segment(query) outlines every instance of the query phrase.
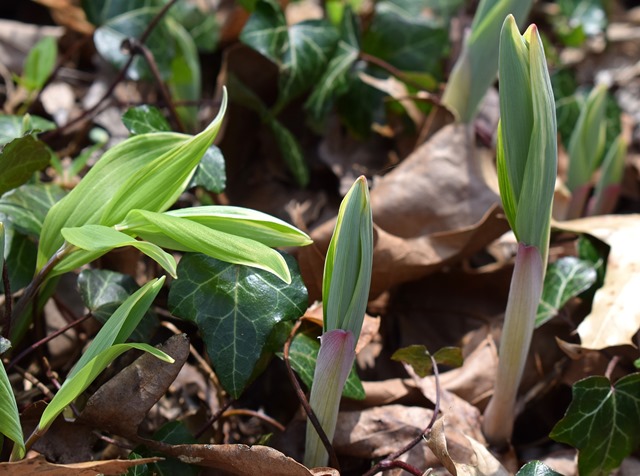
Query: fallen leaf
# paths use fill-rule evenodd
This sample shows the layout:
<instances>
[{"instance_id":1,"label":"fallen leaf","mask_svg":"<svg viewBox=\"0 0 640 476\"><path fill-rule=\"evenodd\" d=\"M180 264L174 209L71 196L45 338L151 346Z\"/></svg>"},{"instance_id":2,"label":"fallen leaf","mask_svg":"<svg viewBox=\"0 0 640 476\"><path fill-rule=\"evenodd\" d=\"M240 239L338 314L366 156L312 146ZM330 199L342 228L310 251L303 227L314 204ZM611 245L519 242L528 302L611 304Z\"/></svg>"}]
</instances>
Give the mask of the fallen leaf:
<instances>
[{"instance_id":1,"label":"fallen leaf","mask_svg":"<svg viewBox=\"0 0 640 476\"><path fill-rule=\"evenodd\" d=\"M581 219L555 224L556 227L566 231L589 234L608 244L611 248L607 263L607 270L603 287L596 291L591 312L578 327L578 333L583 347L596 350L619 345L634 345L632 338L640 328L640 302L637 298L637 293L640 288L640 246L640 215L623 215L619 216L600 216Z\"/></svg>"},{"instance_id":2,"label":"fallen leaf","mask_svg":"<svg viewBox=\"0 0 640 476\"><path fill-rule=\"evenodd\" d=\"M166 363L146 353L120 372L96 391L89 399L81 415L81 420L94 426L124 436L135 437L139 425L153 405L159 400L175 379L189 354L189 341L186 334L172 336L159 348L176 360L173 364Z\"/></svg>"},{"instance_id":3,"label":"fallen leaf","mask_svg":"<svg viewBox=\"0 0 640 476\"><path fill-rule=\"evenodd\" d=\"M93 461L70 464L57 464L49 463L43 455L39 455L34 458L26 459L20 461L9 463L0 463L0 473L10 474L13 476L30 476L35 474L47 476L95 476L96 474L113 475L119 475L127 472L129 469L139 465L156 462L162 460L162 458L146 458L130 460L117 460Z\"/></svg>"}]
</instances>

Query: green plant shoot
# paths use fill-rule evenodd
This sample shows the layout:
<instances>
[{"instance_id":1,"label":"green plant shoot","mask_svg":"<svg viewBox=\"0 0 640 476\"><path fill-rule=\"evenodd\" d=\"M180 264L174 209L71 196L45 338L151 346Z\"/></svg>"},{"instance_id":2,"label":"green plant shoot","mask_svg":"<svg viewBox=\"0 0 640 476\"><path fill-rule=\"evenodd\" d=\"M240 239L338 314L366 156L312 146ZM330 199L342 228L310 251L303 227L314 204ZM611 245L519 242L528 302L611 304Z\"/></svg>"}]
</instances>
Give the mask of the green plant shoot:
<instances>
[{"instance_id":1,"label":"green plant shoot","mask_svg":"<svg viewBox=\"0 0 640 476\"><path fill-rule=\"evenodd\" d=\"M505 213L519 243L517 256L509 294L500 346L500 358L495 391L485 412L483 430L488 441L494 444L504 444L509 440L513 427L515 402L534 328L536 313L541 295L548 254L552 200L557 169L557 154L555 105L541 39L535 25L531 25L524 34L520 35L513 16L509 15L504 22L500 37L499 61L501 118L498 133L497 159L500 191Z\"/></svg>"},{"instance_id":2,"label":"green plant shoot","mask_svg":"<svg viewBox=\"0 0 640 476\"><path fill-rule=\"evenodd\" d=\"M621 133L613 142L602 163L600 175L595 187L594 195L590 201L587 211L587 215L599 215L611 213L613 212L620 194L625 162L627 151L627 144Z\"/></svg>"},{"instance_id":3,"label":"green plant shoot","mask_svg":"<svg viewBox=\"0 0 640 476\"><path fill-rule=\"evenodd\" d=\"M507 14L513 14L519 24L523 23L527 16L532 4L532 0L481 0L473 20L470 33L465 37L461 53L453 68L441 101L455 114L457 120L464 123L472 122L479 105L487 90L495 79L498 66L498 59L495 53L499 43L499 36L500 26Z\"/></svg>"},{"instance_id":4,"label":"green plant shoot","mask_svg":"<svg viewBox=\"0 0 640 476\"><path fill-rule=\"evenodd\" d=\"M363 323L369 292L373 254L373 222L368 189L366 180L362 175L356 181L344 198L340 207L336 224L326 257L323 279L323 297L324 331L321 340L310 398L310 404L328 438L332 440L335 430L340 399L344 385L355 358L355 348ZM313 426L307 421L305 456L305 465L310 468L327 465L328 454Z\"/></svg>"}]
</instances>

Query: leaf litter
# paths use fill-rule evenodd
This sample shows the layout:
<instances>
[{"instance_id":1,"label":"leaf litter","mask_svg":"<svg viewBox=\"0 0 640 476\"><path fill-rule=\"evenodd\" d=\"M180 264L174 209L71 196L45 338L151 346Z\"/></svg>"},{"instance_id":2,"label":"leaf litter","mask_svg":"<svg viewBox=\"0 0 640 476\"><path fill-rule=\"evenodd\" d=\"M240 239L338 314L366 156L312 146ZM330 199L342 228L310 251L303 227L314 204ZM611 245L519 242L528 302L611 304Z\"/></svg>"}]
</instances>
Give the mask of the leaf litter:
<instances>
[{"instance_id":1,"label":"leaf litter","mask_svg":"<svg viewBox=\"0 0 640 476\"><path fill-rule=\"evenodd\" d=\"M356 77L392 98L386 106L387 119L375 127L382 133L366 139L353 134L352 122L332 114L323 138L307 130L301 98L294 97L311 81L304 70L278 82L278 71L290 63L270 63L247 47L237 44L223 47L223 75L236 75L269 109L280 100L292 101L273 117L296 138L310 165L310 187L301 190L292 179L273 126L240 101L232 102L219 145L226 159L226 192L188 193L179 198L191 206L204 200L252 207L292 221L309 232L315 243L294 253L311 302L319 299L324 259L341 194L359 173L373 177L371 196L375 225L371 312L359 346L365 400L344 400L334 443L343 463L342 471L305 468L293 459L302 456L290 449L303 434L294 428L301 423L298 404L279 360L268 361L264 347L285 340L288 322L303 314L308 302L295 302L295 309L262 329L259 338L246 341L251 360L229 398L215 373L224 373L213 358L225 339L209 340L202 324L177 321L171 295L160 300L148 332L177 360L172 366L145 355L132 362L126 355L77 403L78 419L59 420L33 450L41 455L16 463L0 463L0 469L20 475L42 470L54 474L118 474L133 466L160 463L157 457L123 461L135 444L219 474L360 474L425 430L439 397L441 415L422 442L399 458L419 468L462 475L513 474L520 466L510 453L488 452L480 428L481 414L493 390L497 361L496 345L513 263L508 255L498 258L490 253L509 228L501 211L491 153L477 144L483 133L460 124L436 125L436 131L425 131L431 118L420 92L392 75L381 77L366 69ZM638 288L638 222L639 201L637 161L626 169L620 215L586 218L558 224L552 247L558 259L578 256L575 236L588 234L608 247L604 282L596 291L585 284L548 301L545 319L536 333L519 400L520 428L512 442L520 462L537 458L566 475L575 474L592 442L575 442L566 421L572 417L568 385L582 381L577 393L636 383L637 377L627 375L637 352L640 311L633 291ZM40 98L44 111L60 125L78 116L107 89L106 64L85 72L86 51L69 57L78 78L52 83ZM36 357L12 376L26 430L35 425L41 412L39 385L53 388L51 372L64 376L71 365L67 352L50 346L49 369ZM628 66L612 70L610 62L629 55L619 34L610 50L598 56L585 47L575 66L586 84L593 80L594 61L602 62L598 70L613 77L623 109L632 105L639 76ZM459 346L465 361L460 368L440 368L438 392L433 375L421 378L389 357L394 351L412 344L425 345L431 354L445 346ZM148 85L125 81L115 89L115 100L93 121L122 139L122 103L157 103L157 93ZM78 38L94 31L73 2L39 2ZM108 256L101 262L144 283L156 270L135 253L121 260ZM242 9L225 5L218 12L223 43L236 42L248 14ZM149 439L167 421L181 421L199 443L178 444ZM2 22L3 29L30 46L40 35L60 37L63 29ZM567 409L563 440L576 445L580 452L562 450L547 437ZM86 131L75 129L64 135L65 155L72 156L84 147ZM85 345L99 324L93 322L64 336L77 348ZM19 72L25 55L0 48L4 65ZM58 313L67 324L84 312L67 307L58 293ZM37 234L38 219L16 221L14 233ZM619 475L636 475L638 459L623 456ZM270 443L265 436L275 432L264 416L272 417L289 428ZM10 113L25 98L6 89L5 110ZM207 323L222 308L193 302ZM160 317L189 335L168 338L167 326L156 326ZM606 373L614 356L611 382L583 380L586 376ZM317 312L308 311L305 321L319 331ZM290 24L318 15L317 8L310 8ZM609 433L612 440L630 432L619 425ZM389 21L392 15L385 4L378 22ZM244 416L223 412L229 406L248 411ZM485 104L484 117L495 117L495 108ZM240 316L248 321L257 318L249 308ZM252 374L255 364L266 370L264 375ZM282 54L295 46L290 35ZM406 61L387 51L388 61ZM429 140L416 146L416 138L428 136ZM200 114L204 117L211 106L203 104ZM311 33L298 25L302 37ZM14 199L5 194L0 204ZM230 305L237 311L245 302ZM391 103L403 106L400 114Z\"/></svg>"}]
</instances>

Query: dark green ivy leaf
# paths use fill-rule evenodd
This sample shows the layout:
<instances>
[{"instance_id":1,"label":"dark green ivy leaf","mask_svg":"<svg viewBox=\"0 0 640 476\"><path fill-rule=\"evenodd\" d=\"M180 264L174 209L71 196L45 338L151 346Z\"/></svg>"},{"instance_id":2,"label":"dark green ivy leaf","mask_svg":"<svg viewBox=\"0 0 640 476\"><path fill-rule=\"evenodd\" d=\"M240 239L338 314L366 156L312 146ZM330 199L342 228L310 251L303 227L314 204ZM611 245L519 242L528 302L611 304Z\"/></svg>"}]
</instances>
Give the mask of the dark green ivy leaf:
<instances>
[{"instance_id":1,"label":"dark green ivy leaf","mask_svg":"<svg viewBox=\"0 0 640 476\"><path fill-rule=\"evenodd\" d=\"M579 295L591 287L597 281L597 271L590 261L583 260L570 256L558 259L555 263L549 264L545 277L541 300L537 312L535 326L539 327L557 315L562 308L570 299Z\"/></svg>"},{"instance_id":2,"label":"dark green ivy leaf","mask_svg":"<svg viewBox=\"0 0 640 476\"><path fill-rule=\"evenodd\" d=\"M15 115L0 115L0 146L1 146L30 132L37 131L46 131L55 129L56 125L52 122L38 116L30 115L28 122L28 126L27 130L23 130L24 117Z\"/></svg>"},{"instance_id":3,"label":"dark green ivy leaf","mask_svg":"<svg viewBox=\"0 0 640 476\"><path fill-rule=\"evenodd\" d=\"M606 377L600 376L588 377L574 384L572 389L573 399L563 419L558 422L550 433L551 439L571 445L579 450L578 467L581 476L607 476L620 465L623 459L640 447L640 373L633 373L622 378L613 385Z\"/></svg>"},{"instance_id":4,"label":"dark green ivy leaf","mask_svg":"<svg viewBox=\"0 0 640 476\"><path fill-rule=\"evenodd\" d=\"M23 185L3 195L0 199L0 214L4 214L16 230L27 235L39 237L45 217L51 207L66 195L64 190L57 185L49 184L36 184L34 185Z\"/></svg>"},{"instance_id":5,"label":"dark green ivy leaf","mask_svg":"<svg viewBox=\"0 0 640 476\"><path fill-rule=\"evenodd\" d=\"M319 333L313 331L313 329L308 329L297 334L292 341L289 354L291 366L300 377L307 387L311 388L313 381L318 352L320 348ZM356 371L355 363L348 377L343 390L343 396L349 398L357 400L363 400L366 395L364 389ZM278 353L279 358L283 358L282 353Z\"/></svg>"},{"instance_id":6,"label":"dark green ivy leaf","mask_svg":"<svg viewBox=\"0 0 640 476\"><path fill-rule=\"evenodd\" d=\"M189 187L200 186L213 193L221 193L226 188L226 175L224 158L220 149L217 146L213 145L208 148L200 162Z\"/></svg>"},{"instance_id":7,"label":"dark green ivy leaf","mask_svg":"<svg viewBox=\"0 0 640 476\"><path fill-rule=\"evenodd\" d=\"M130 108L123 114L122 121L131 134L135 135L153 132L171 131L171 128L168 122L158 108L148 105L142 105L136 107Z\"/></svg>"},{"instance_id":8,"label":"dark green ivy leaf","mask_svg":"<svg viewBox=\"0 0 640 476\"><path fill-rule=\"evenodd\" d=\"M101 25L113 18L124 13L141 8L153 6L158 6L158 0L82 0L82 7L87 17L88 21L97 26Z\"/></svg>"},{"instance_id":9,"label":"dark green ivy leaf","mask_svg":"<svg viewBox=\"0 0 640 476\"><path fill-rule=\"evenodd\" d=\"M562 474L555 471L539 461L531 461L523 466L516 474L516 476L562 476Z\"/></svg>"},{"instance_id":10,"label":"dark green ivy leaf","mask_svg":"<svg viewBox=\"0 0 640 476\"><path fill-rule=\"evenodd\" d=\"M206 345L207 351L222 385L234 398L238 398L250 380L252 373L273 328L279 322L296 319L303 314L307 306L308 295L295 261L290 255L283 255L293 277L290 286L271 273L246 266L234 265L201 254L187 253L178 264L178 279L173 282L169 295L169 308L173 314L196 323Z\"/></svg>"},{"instance_id":11,"label":"dark green ivy leaf","mask_svg":"<svg viewBox=\"0 0 640 476\"><path fill-rule=\"evenodd\" d=\"M10 245L9 253L6 259L6 264L8 272L11 292L13 293L23 288L29 284L33 278L36 264L37 246L33 240L23 234L15 232L11 232ZM0 282L0 289L4 294L4 285Z\"/></svg>"},{"instance_id":12,"label":"dark green ivy leaf","mask_svg":"<svg viewBox=\"0 0 640 476\"><path fill-rule=\"evenodd\" d=\"M50 160L50 152L45 144L31 135L25 135L6 144L0 153L0 169L2 172L0 175L0 195L25 183L32 178L34 173L42 169L48 165Z\"/></svg>"}]
</instances>

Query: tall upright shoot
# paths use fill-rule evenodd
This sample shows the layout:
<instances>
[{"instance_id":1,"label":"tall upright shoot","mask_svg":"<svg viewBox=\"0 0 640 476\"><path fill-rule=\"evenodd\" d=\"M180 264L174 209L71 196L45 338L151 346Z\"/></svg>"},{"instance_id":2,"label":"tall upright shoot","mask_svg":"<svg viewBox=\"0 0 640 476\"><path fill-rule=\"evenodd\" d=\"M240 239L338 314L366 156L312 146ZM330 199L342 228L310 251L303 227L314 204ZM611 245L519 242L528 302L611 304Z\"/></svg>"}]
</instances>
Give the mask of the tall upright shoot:
<instances>
[{"instance_id":1,"label":"tall upright shoot","mask_svg":"<svg viewBox=\"0 0 640 476\"><path fill-rule=\"evenodd\" d=\"M520 35L513 16L509 15L504 22L500 37L499 65L501 118L498 130L497 162L501 197L506 215L519 243L515 266L509 294L500 346L500 359L495 390L484 415L483 430L488 441L493 444L504 444L510 439L513 427L515 402L534 328L536 313L541 295L548 255L552 201L557 168L557 153L555 104L542 44L536 25L531 25L524 34Z\"/></svg>"},{"instance_id":2,"label":"tall upright shoot","mask_svg":"<svg viewBox=\"0 0 640 476\"><path fill-rule=\"evenodd\" d=\"M342 201L333 235L327 253L323 278L323 333L311 390L310 404L329 440L333 438L337 419L339 404L345 382L355 359L355 348L363 323L369 292L373 255L373 225L367 181L362 175L356 181ZM305 456L304 461L307 467L327 466L328 454L313 426L307 421Z\"/></svg>"}]
</instances>

